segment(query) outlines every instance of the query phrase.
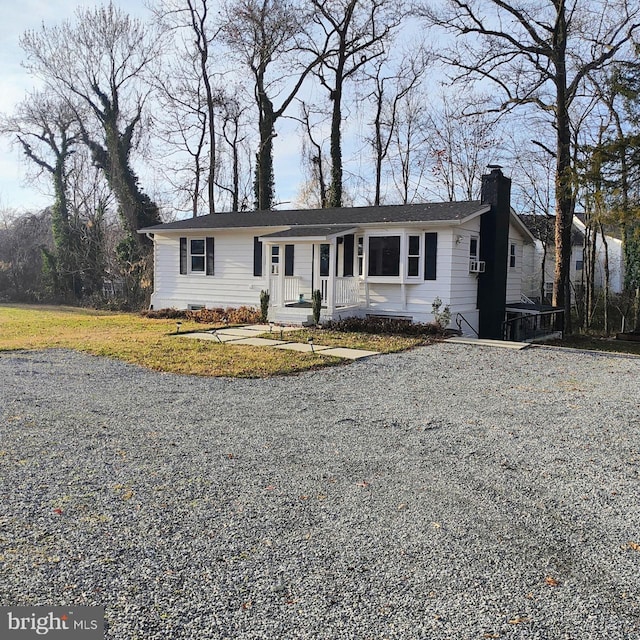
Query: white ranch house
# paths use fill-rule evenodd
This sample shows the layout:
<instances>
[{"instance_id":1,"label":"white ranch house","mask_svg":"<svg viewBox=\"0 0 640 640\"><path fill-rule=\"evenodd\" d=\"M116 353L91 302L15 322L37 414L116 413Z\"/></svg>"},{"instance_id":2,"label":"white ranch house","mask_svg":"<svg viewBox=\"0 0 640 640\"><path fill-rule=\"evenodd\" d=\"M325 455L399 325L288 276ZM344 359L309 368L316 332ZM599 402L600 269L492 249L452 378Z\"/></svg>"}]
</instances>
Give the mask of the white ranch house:
<instances>
[{"instance_id":1,"label":"white ranch house","mask_svg":"<svg viewBox=\"0 0 640 640\"><path fill-rule=\"evenodd\" d=\"M179 308L259 306L261 290L270 292L269 320L281 323L305 323L310 319L312 291L321 290L323 299L321 321L352 316L396 316L416 322L432 322L432 302L437 298L450 307L454 321L457 317L463 332L501 338L506 313L521 313L523 273L522 259L524 246L533 243L534 238L509 205L510 182L497 167L483 179L483 196L481 201L309 210L238 212L203 216L160 225L141 230L154 240L154 284L151 308Z\"/></svg>"}]
</instances>

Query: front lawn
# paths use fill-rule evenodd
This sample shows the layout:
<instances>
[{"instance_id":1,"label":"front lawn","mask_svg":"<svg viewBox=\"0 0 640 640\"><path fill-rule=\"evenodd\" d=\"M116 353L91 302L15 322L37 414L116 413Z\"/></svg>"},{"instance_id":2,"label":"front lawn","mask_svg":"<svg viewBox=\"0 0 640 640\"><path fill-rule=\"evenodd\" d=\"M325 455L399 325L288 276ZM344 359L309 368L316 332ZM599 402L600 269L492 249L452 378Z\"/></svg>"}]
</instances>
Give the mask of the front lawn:
<instances>
[{"instance_id":1,"label":"front lawn","mask_svg":"<svg viewBox=\"0 0 640 640\"><path fill-rule=\"evenodd\" d=\"M148 319L132 313L116 313L69 307L18 305L0 305L0 350L67 348L95 355L110 357L159 371L210 376L255 377L289 374L344 362L338 359L316 353L301 353L276 349L180 338L176 336L176 321L168 319ZM388 352L406 349L420 343L420 339L351 334L337 334L315 330L313 334L315 343ZM182 319L181 332L211 328ZM290 340L306 342L310 334L306 331L286 336Z\"/></svg>"}]
</instances>

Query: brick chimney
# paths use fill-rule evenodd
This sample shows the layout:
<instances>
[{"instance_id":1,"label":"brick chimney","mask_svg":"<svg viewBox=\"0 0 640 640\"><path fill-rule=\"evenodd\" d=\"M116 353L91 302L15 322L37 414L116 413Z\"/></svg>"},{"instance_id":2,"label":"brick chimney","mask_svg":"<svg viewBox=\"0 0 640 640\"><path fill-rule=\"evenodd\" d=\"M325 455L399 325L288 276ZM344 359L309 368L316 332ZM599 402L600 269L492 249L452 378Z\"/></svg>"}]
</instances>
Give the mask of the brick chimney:
<instances>
[{"instance_id":1,"label":"brick chimney","mask_svg":"<svg viewBox=\"0 0 640 640\"><path fill-rule=\"evenodd\" d=\"M490 173L482 176L481 203L490 206L490 210L481 216L480 235L480 259L485 261L485 272L478 275L479 334L481 338L502 339L502 324L505 318L510 212L510 200L511 180L503 175L500 167L496 165L489 165Z\"/></svg>"}]
</instances>

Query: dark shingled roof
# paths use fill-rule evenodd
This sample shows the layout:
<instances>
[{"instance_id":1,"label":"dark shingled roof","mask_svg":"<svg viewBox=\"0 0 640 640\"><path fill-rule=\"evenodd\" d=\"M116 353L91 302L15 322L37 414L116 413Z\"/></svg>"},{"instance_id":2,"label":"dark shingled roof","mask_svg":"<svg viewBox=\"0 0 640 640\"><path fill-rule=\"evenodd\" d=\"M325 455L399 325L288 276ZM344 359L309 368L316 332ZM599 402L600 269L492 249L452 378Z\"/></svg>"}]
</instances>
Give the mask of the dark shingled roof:
<instances>
[{"instance_id":1,"label":"dark shingled roof","mask_svg":"<svg viewBox=\"0 0 640 640\"><path fill-rule=\"evenodd\" d=\"M487 207L478 201L453 202L422 204L320 209L263 211L211 214L145 228L139 232L157 232L173 230L220 229L277 226L318 226L343 225L347 226L391 222L421 222L460 221L474 214L484 211Z\"/></svg>"},{"instance_id":2,"label":"dark shingled roof","mask_svg":"<svg viewBox=\"0 0 640 640\"><path fill-rule=\"evenodd\" d=\"M282 237L288 238L313 237L326 237L331 235L344 233L354 229L354 225L342 225L316 226L296 225L287 230L270 233L266 233L263 237L275 238Z\"/></svg>"}]
</instances>

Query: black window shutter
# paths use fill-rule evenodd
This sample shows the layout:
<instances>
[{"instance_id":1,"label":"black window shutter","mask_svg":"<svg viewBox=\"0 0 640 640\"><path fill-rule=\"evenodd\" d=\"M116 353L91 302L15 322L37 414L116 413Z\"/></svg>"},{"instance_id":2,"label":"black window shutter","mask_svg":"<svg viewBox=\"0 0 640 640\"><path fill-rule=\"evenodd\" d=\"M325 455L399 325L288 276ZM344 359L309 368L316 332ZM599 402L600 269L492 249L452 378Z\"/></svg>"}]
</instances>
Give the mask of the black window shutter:
<instances>
[{"instance_id":1,"label":"black window shutter","mask_svg":"<svg viewBox=\"0 0 640 640\"><path fill-rule=\"evenodd\" d=\"M353 234L344 235L343 256L343 275L346 277L353 276L354 272L354 250L355 238Z\"/></svg>"},{"instance_id":2,"label":"black window shutter","mask_svg":"<svg viewBox=\"0 0 640 640\"><path fill-rule=\"evenodd\" d=\"M187 274L187 237L180 237L179 243L180 247L179 256L179 270L180 274Z\"/></svg>"},{"instance_id":3,"label":"black window shutter","mask_svg":"<svg viewBox=\"0 0 640 640\"><path fill-rule=\"evenodd\" d=\"M214 237L206 237L206 275L214 275Z\"/></svg>"},{"instance_id":4,"label":"black window shutter","mask_svg":"<svg viewBox=\"0 0 640 640\"><path fill-rule=\"evenodd\" d=\"M424 280L436 280L437 250L437 240L438 234L434 232L425 233L425 271Z\"/></svg>"},{"instance_id":5,"label":"black window shutter","mask_svg":"<svg viewBox=\"0 0 640 640\"><path fill-rule=\"evenodd\" d=\"M263 245L258 237L254 237L254 276L262 276L263 254Z\"/></svg>"},{"instance_id":6,"label":"black window shutter","mask_svg":"<svg viewBox=\"0 0 640 640\"><path fill-rule=\"evenodd\" d=\"M294 245L288 243L285 247L285 276L294 276Z\"/></svg>"}]
</instances>

